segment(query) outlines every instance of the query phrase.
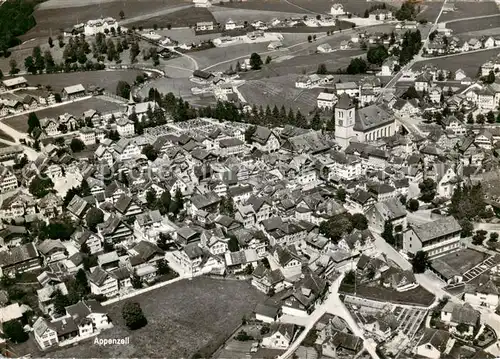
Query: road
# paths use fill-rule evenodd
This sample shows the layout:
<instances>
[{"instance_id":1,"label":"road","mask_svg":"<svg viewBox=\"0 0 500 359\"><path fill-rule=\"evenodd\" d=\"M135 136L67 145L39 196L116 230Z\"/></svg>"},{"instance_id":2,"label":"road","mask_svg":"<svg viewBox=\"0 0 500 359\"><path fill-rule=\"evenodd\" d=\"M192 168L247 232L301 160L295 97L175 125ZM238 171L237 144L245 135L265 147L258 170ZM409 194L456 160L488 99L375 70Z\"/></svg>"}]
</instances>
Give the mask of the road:
<instances>
[{"instance_id":1,"label":"road","mask_svg":"<svg viewBox=\"0 0 500 359\"><path fill-rule=\"evenodd\" d=\"M446 24L463 21L480 19L492 17L500 16L500 14L497 13L497 14L484 15L480 16L464 18L456 19L451 20L442 22L441 24Z\"/></svg>"},{"instance_id":2,"label":"road","mask_svg":"<svg viewBox=\"0 0 500 359\"><path fill-rule=\"evenodd\" d=\"M363 339L364 347L369 353L373 359L380 359L376 351L376 345L372 340L368 340L364 338L363 330L361 330L352 316L338 296L338 290L344 276L342 273L330 286L330 292L327 299L307 318L307 323L303 331L283 354L279 356L279 359L287 359L292 358L293 354L297 349L308 334L314 327L316 323L324 314L328 313L336 315L344 319L349 326L353 333L355 335Z\"/></svg>"},{"instance_id":3,"label":"road","mask_svg":"<svg viewBox=\"0 0 500 359\"><path fill-rule=\"evenodd\" d=\"M135 16L123 19L118 21L119 24L122 28L124 24L125 25L137 22L139 21L148 20L154 17L166 15L174 12L192 7L192 5L182 5L180 6L174 7L157 11L146 14L145 15Z\"/></svg>"}]
</instances>

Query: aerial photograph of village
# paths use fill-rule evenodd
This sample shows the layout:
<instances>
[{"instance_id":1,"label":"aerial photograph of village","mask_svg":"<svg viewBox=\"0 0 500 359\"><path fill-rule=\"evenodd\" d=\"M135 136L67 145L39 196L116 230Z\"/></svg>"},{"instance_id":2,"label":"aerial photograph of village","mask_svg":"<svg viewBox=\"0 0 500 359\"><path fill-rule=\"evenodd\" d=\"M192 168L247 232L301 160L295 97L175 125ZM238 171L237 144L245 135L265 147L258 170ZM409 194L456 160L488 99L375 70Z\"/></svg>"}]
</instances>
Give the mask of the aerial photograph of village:
<instances>
[{"instance_id":1,"label":"aerial photograph of village","mask_svg":"<svg viewBox=\"0 0 500 359\"><path fill-rule=\"evenodd\" d=\"M0 0L0 358L324 359L500 359L500 0Z\"/></svg>"}]
</instances>

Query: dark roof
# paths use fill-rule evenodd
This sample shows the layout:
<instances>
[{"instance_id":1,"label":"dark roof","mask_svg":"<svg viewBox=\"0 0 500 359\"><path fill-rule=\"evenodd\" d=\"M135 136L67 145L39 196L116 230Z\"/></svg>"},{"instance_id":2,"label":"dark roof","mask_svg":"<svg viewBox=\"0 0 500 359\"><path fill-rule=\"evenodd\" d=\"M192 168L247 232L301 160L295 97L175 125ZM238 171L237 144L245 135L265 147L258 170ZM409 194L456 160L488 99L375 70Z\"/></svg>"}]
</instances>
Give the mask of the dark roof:
<instances>
[{"instance_id":1,"label":"dark roof","mask_svg":"<svg viewBox=\"0 0 500 359\"><path fill-rule=\"evenodd\" d=\"M206 80L212 77L213 77L213 75L212 73L200 70L196 70L193 72L193 76L201 78Z\"/></svg>"},{"instance_id":2,"label":"dark roof","mask_svg":"<svg viewBox=\"0 0 500 359\"><path fill-rule=\"evenodd\" d=\"M38 257L38 253L34 244L32 243L28 243L20 246L13 247L10 251L0 252L0 267L6 267L20 263Z\"/></svg>"},{"instance_id":3,"label":"dark roof","mask_svg":"<svg viewBox=\"0 0 500 359\"><path fill-rule=\"evenodd\" d=\"M340 95L338 102L336 106L337 109L344 109L344 110L353 108L355 107L354 103L350 97L350 96L345 93L344 93Z\"/></svg>"}]
</instances>

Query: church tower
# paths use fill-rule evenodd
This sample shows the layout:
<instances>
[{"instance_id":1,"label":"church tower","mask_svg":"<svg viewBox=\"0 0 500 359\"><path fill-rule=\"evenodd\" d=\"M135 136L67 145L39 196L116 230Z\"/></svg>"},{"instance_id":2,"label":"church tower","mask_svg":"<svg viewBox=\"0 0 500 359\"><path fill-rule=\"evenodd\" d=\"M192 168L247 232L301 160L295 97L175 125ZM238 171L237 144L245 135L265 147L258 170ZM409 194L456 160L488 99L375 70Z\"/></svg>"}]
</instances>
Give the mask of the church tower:
<instances>
[{"instance_id":1,"label":"church tower","mask_svg":"<svg viewBox=\"0 0 500 359\"><path fill-rule=\"evenodd\" d=\"M335 108L335 138L337 143L341 146L343 150L348 147L350 142L351 138L355 137L354 131L355 117L355 105L351 99L348 95L344 93L340 97L338 102Z\"/></svg>"}]
</instances>

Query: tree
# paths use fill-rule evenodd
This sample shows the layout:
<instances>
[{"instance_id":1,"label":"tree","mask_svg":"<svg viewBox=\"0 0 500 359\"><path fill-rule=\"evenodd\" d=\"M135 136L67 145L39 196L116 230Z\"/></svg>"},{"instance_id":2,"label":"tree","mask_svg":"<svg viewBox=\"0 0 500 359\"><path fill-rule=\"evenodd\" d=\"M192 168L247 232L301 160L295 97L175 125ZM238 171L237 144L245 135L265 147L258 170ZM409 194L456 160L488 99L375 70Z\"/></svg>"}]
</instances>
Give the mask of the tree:
<instances>
[{"instance_id":1,"label":"tree","mask_svg":"<svg viewBox=\"0 0 500 359\"><path fill-rule=\"evenodd\" d=\"M150 144L144 146L142 152L147 158L150 161L154 161L158 157L158 153L154 147Z\"/></svg>"},{"instance_id":2,"label":"tree","mask_svg":"<svg viewBox=\"0 0 500 359\"><path fill-rule=\"evenodd\" d=\"M165 275L170 273L170 266L169 268L168 263L165 259L161 259L157 262L157 266L158 272L160 275Z\"/></svg>"},{"instance_id":3,"label":"tree","mask_svg":"<svg viewBox=\"0 0 500 359\"><path fill-rule=\"evenodd\" d=\"M393 233L393 226L391 221L385 221L384 225L384 229L381 235L384 240L389 244L393 246L397 243L396 242Z\"/></svg>"},{"instance_id":4,"label":"tree","mask_svg":"<svg viewBox=\"0 0 500 359\"><path fill-rule=\"evenodd\" d=\"M354 271L355 270L349 270L346 274L344 278L344 279L343 283L347 285L354 285L356 280L356 275Z\"/></svg>"},{"instance_id":5,"label":"tree","mask_svg":"<svg viewBox=\"0 0 500 359\"><path fill-rule=\"evenodd\" d=\"M378 45L380 46L373 47L368 50L367 55L367 59L369 63L377 65L382 65L382 63L386 60L389 55L387 49L382 45Z\"/></svg>"},{"instance_id":6,"label":"tree","mask_svg":"<svg viewBox=\"0 0 500 359\"><path fill-rule=\"evenodd\" d=\"M239 242L238 242L237 238L233 235L229 237L228 246L229 251L234 252L236 252L240 250Z\"/></svg>"},{"instance_id":7,"label":"tree","mask_svg":"<svg viewBox=\"0 0 500 359\"><path fill-rule=\"evenodd\" d=\"M354 228L360 230L364 230L368 229L368 222L366 216L360 213L356 213L351 216L351 222Z\"/></svg>"},{"instance_id":8,"label":"tree","mask_svg":"<svg viewBox=\"0 0 500 359\"><path fill-rule=\"evenodd\" d=\"M368 68L368 66L366 62L361 58L356 58L352 59L346 70L348 74L360 74L365 73Z\"/></svg>"},{"instance_id":9,"label":"tree","mask_svg":"<svg viewBox=\"0 0 500 359\"><path fill-rule=\"evenodd\" d=\"M434 199L436 192L436 188L437 186L435 181L431 178L426 178L424 181L419 184L420 194L421 192L421 197L420 199L425 202L430 202Z\"/></svg>"},{"instance_id":10,"label":"tree","mask_svg":"<svg viewBox=\"0 0 500 359\"><path fill-rule=\"evenodd\" d=\"M407 208L412 212L414 212L418 210L419 208L419 201L415 199L410 199L407 204Z\"/></svg>"},{"instance_id":11,"label":"tree","mask_svg":"<svg viewBox=\"0 0 500 359\"><path fill-rule=\"evenodd\" d=\"M28 116L28 132L30 135L35 128L40 128L40 122L36 114L37 113L31 112Z\"/></svg>"},{"instance_id":12,"label":"tree","mask_svg":"<svg viewBox=\"0 0 500 359\"><path fill-rule=\"evenodd\" d=\"M490 239L488 239L492 242L497 242L499 237L499 234L496 232L491 232L490 235Z\"/></svg>"},{"instance_id":13,"label":"tree","mask_svg":"<svg viewBox=\"0 0 500 359\"><path fill-rule=\"evenodd\" d=\"M156 195L156 191L152 188L146 192L146 199L147 205L149 209L155 209L156 205L156 199L157 201Z\"/></svg>"},{"instance_id":14,"label":"tree","mask_svg":"<svg viewBox=\"0 0 500 359\"><path fill-rule=\"evenodd\" d=\"M462 229L461 233L461 237L464 238L472 236L474 228L472 222L466 219L463 219L459 221L459 223Z\"/></svg>"},{"instance_id":15,"label":"tree","mask_svg":"<svg viewBox=\"0 0 500 359\"><path fill-rule=\"evenodd\" d=\"M131 330L135 330L143 327L147 325L147 320L138 302L126 302L122 309L122 316L125 321L126 326Z\"/></svg>"},{"instance_id":16,"label":"tree","mask_svg":"<svg viewBox=\"0 0 500 359\"><path fill-rule=\"evenodd\" d=\"M467 324L463 323L459 323L456 327L456 330L460 333L462 334L468 332L469 330L469 326Z\"/></svg>"},{"instance_id":17,"label":"tree","mask_svg":"<svg viewBox=\"0 0 500 359\"><path fill-rule=\"evenodd\" d=\"M428 259L428 253L423 251L418 251L412 259L412 264L413 272L416 273L424 273L428 265L429 260Z\"/></svg>"},{"instance_id":18,"label":"tree","mask_svg":"<svg viewBox=\"0 0 500 359\"><path fill-rule=\"evenodd\" d=\"M82 296L90 292L90 289L85 271L83 269L79 269L76 274L74 284L75 284L75 288L79 295Z\"/></svg>"},{"instance_id":19,"label":"tree","mask_svg":"<svg viewBox=\"0 0 500 359\"><path fill-rule=\"evenodd\" d=\"M265 64L267 64L271 63L272 59L271 56L267 56L266 59Z\"/></svg>"},{"instance_id":20,"label":"tree","mask_svg":"<svg viewBox=\"0 0 500 359\"><path fill-rule=\"evenodd\" d=\"M319 229L320 233L329 238L332 242L337 243L341 239L343 235L351 233L353 226L348 214L340 214L330 217L328 220L321 222Z\"/></svg>"},{"instance_id":21,"label":"tree","mask_svg":"<svg viewBox=\"0 0 500 359\"><path fill-rule=\"evenodd\" d=\"M343 187L338 187L336 191L336 197L339 201L344 202L346 201L347 192L346 191Z\"/></svg>"},{"instance_id":22,"label":"tree","mask_svg":"<svg viewBox=\"0 0 500 359\"><path fill-rule=\"evenodd\" d=\"M485 116L481 113L476 116L476 122L477 124L481 124L481 125L485 123Z\"/></svg>"},{"instance_id":23,"label":"tree","mask_svg":"<svg viewBox=\"0 0 500 359\"><path fill-rule=\"evenodd\" d=\"M83 151L86 147L82 140L81 140L77 138L73 138L70 144L71 151L75 153Z\"/></svg>"},{"instance_id":24,"label":"tree","mask_svg":"<svg viewBox=\"0 0 500 359\"><path fill-rule=\"evenodd\" d=\"M167 190L166 189L161 195L157 205L158 209L162 215L163 215L169 212L169 210L171 203L171 196L169 191Z\"/></svg>"},{"instance_id":25,"label":"tree","mask_svg":"<svg viewBox=\"0 0 500 359\"><path fill-rule=\"evenodd\" d=\"M232 198L233 197L226 196L228 197L223 197L220 206L220 213L228 216L233 217L235 212L234 206L234 202Z\"/></svg>"},{"instance_id":26,"label":"tree","mask_svg":"<svg viewBox=\"0 0 500 359\"><path fill-rule=\"evenodd\" d=\"M15 59L11 59L9 62L10 69L9 73L10 75L14 75L18 73L19 71L19 69L17 67L17 63Z\"/></svg>"},{"instance_id":27,"label":"tree","mask_svg":"<svg viewBox=\"0 0 500 359\"><path fill-rule=\"evenodd\" d=\"M120 19L124 20L123 19L125 18L125 14L123 10L120 10L119 15Z\"/></svg>"},{"instance_id":28,"label":"tree","mask_svg":"<svg viewBox=\"0 0 500 359\"><path fill-rule=\"evenodd\" d=\"M97 225L104 222L104 213L100 209L96 207L93 207L87 212L86 217L86 221L87 225L91 230L95 231L97 227Z\"/></svg>"},{"instance_id":29,"label":"tree","mask_svg":"<svg viewBox=\"0 0 500 359\"><path fill-rule=\"evenodd\" d=\"M488 75L487 74L485 81L483 82L490 84L494 83L496 79L495 75L493 71L490 71Z\"/></svg>"},{"instance_id":30,"label":"tree","mask_svg":"<svg viewBox=\"0 0 500 359\"><path fill-rule=\"evenodd\" d=\"M22 325L20 321L14 319L3 323L3 331L5 335L11 342L16 343L21 343L26 342L29 338L29 334L25 332Z\"/></svg>"},{"instance_id":31,"label":"tree","mask_svg":"<svg viewBox=\"0 0 500 359\"><path fill-rule=\"evenodd\" d=\"M65 308L70 304L67 297L66 297L58 288L53 295L54 311L54 313L58 315L58 316L62 316L66 314L66 310Z\"/></svg>"},{"instance_id":32,"label":"tree","mask_svg":"<svg viewBox=\"0 0 500 359\"><path fill-rule=\"evenodd\" d=\"M320 63L318 66L316 73L316 74L320 75L324 75L328 74L328 71L326 65L324 63Z\"/></svg>"},{"instance_id":33,"label":"tree","mask_svg":"<svg viewBox=\"0 0 500 359\"><path fill-rule=\"evenodd\" d=\"M51 49L54 45L53 44L53 39L50 37L49 36L48 41L49 46Z\"/></svg>"},{"instance_id":34,"label":"tree","mask_svg":"<svg viewBox=\"0 0 500 359\"><path fill-rule=\"evenodd\" d=\"M250 57L250 65L253 71L254 70L260 70L262 66L263 63L261 58L259 54L255 53L252 53Z\"/></svg>"},{"instance_id":35,"label":"tree","mask_svg":"<svg viewBox=\"0 0 500 359\"><path fill-rule=\"evenodd\" d=\"M495 121L495 117L494 113L490 110L486 115L487 121L488 123L493 124Z\"/></svg>"},{"instance_id":36,"label":"tree","mask_svg":"<svg viewBox=\"0 0 500 359\"><path fill-rule=\"evenodd\" d=\"M257 130L257 126L249 126L245 131L244 135L245 137L245 141L249 144L253 143L252 142L252 138L256 131Z\"/></svg>"},{"instance_id":37,"label":"tree","mask_svg":"<svg viewBox=\"0 0 500 359\"><path fill-rule=\"evenodd\" d=\"M133 276L132 274L131 282L132 286L134 289L138 289L142 288L143 284L139 276L134 272Z\"/></svg>"},{"instance_id":38,"label":"tree","mask_svg":"<svg viewBox=\"0 0 500 359\"><path fill-rule=\"evenodd\" d=\"M47 177L35 176L30 183L29 188L29 192L33 195L38 198L41 198L48 194L53 188L54 184L51 179Z\"/></svg>"},{"instance_id":39,"label":"tree","mask_svg":"<svg viewBox=\"0 0 500 359\"><path fill-rule=\"evenodd\" d=\"M117 85L116 91L116 95L117 95L126 99L129 99L130 95L131 88L129 84L125 81L119 81Z\"/></svg>"},{"instance_id":40,"label":"tree","mask_svg":"<svg viewBox=\"0 0 500 359\"><path fill-rule=\"evenodd\" d=\"M25 58L24 65L26 71L31 73L32 74L36 75L37 71L34 61L32 56L29 56Z\"/></svg>"}]
</instances>

